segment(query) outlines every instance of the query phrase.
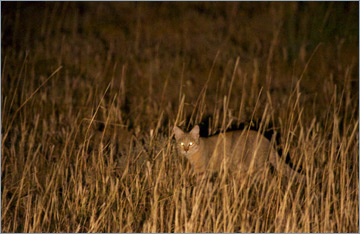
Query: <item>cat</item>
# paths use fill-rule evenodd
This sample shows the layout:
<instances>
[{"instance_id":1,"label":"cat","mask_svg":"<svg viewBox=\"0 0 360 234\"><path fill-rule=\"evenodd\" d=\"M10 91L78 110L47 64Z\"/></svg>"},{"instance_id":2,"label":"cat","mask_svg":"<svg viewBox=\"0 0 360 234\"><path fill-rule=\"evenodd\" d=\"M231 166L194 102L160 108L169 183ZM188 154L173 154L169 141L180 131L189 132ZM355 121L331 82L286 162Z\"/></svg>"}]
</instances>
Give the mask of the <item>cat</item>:
<instances>
[{"instance_id":1,"label":"cat","mask_svg":"<svg viewBox=\"0 0 360 234\"><path fill-rule=\"evenodd\" d=\"M305 176L293 170L290 166L283 162L278 154L272 147L270 141L258 132L251 130L240 130L227 132L208 137L200 137L200 130L198 124L189 132L184 132L179 127L175 126L173 130L175 135L177 149L180 155L185 156L191 164L196 174L202 174L206 172L214 173L219 172L223 163L225 163L226 168L230 171L242 176L245 174L254 175L263 174L266 168L266 164L270 163L277 171L284 174L289 177L293 176L300 181L304 179ZM224 157L227 160L223 161Z\"/></svg>"}]
</instances>

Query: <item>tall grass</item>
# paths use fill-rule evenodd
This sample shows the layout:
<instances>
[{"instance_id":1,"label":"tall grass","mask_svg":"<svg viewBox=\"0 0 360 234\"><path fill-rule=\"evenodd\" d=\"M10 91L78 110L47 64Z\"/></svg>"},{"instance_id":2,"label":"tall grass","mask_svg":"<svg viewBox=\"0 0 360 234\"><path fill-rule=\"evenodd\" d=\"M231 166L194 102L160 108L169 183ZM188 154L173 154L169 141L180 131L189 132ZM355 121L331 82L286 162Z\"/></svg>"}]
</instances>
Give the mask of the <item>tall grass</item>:
<instances>
[{"instance_id":1,"label":"tall grass","mask_svg":"<svg viewBox=\"0 0 360 234\"><path fill-rule=\"evenodd\" d=\"M2 3L1 170L1 232L359 232L359 224L358 31L358 2L337 5L325 3L93 3ZM281 172L267 171L262 182L248 176L239 181L221 172L214 178L197 178L187 161L176 153L172 130L174 124L187 128L199 123L203 124L202 134L207 135L236 126L257 127L262 133L271 130L278 135L277 149L282 149L282 158L289 153L294 170L301 168L307 183L298 183L281 176Z\"/></svg>"}]
</instances>

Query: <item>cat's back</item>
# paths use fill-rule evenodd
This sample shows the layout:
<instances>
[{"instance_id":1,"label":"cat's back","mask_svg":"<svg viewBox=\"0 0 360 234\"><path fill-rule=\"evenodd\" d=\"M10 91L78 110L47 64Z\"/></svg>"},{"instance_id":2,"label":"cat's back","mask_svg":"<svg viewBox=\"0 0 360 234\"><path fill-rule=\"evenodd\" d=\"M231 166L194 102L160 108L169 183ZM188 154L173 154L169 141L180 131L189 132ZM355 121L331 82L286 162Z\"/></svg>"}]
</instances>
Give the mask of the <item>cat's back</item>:
<instances>
[{"instance_id":1,"label":"cat's back","mask_svg":"<svg viewBox=\"0 0 360 234\"><path fill-rule=\"evenodd\" d=\"M254 168L259 170L263 165L267 156L271 149L269 140L256 131L250 130L234 130L236 131L231 131L212 136L205 139L205 151L209 159L209 169L212 171L218 171L225 156L229 170L235 170L241 173L247 172L253 159L256 158Z\"/></svg>"},{"instance_id":2,"label":"cat's back","mask_svg":"<svg viewBox=\"0 0 360 234\"><path fill-rule=\"evenodd\" d=\"M249 130L234 130L236 131L231 131L212 136L206 139L206 146L212 153L226 155L231 158L235 161L237 161L241 158L248 160L258 154L265 155L270 152L271 148L270 141L257 131ZM222 155L218 155L219 157Z\"/></svg>"},{"instance_id":3,"label":"cat's back","mask_svg":"<svg viewBox=\"0 0 360 234\"><path fill-rule=\"evenodd\" d=\"M233 147L236 145L247 144L254 144L257 142L268 142L268 140L258 132L253 130L233 130L235 131L231 131L223 133L222 133L208 137L205 141L209 144L220 143L218 142L222 143L226 140L226 145Z\"/></svg>"}]
</instances>

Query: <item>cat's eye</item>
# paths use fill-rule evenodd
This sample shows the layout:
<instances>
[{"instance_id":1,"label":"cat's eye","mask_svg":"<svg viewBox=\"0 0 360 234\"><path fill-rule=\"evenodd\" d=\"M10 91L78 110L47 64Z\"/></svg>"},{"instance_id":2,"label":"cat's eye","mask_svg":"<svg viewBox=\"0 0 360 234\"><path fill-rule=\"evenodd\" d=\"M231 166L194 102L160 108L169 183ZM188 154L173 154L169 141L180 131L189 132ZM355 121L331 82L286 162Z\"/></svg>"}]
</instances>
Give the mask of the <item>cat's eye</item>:
<instances>
[{"instance_id":1,"label":"cat's eye","mask_svg":"<svg viewBox=\"0 0 360 234\"><path fill-rule=\"evenodd\" d=\"M193 142L190 142L189 145L192 146L193 144Z\"/></svg>"},{"instance_id":2,"label":"cat's eye","mask_svg":"<svg viewBox=\"0 0 360 234\"><path fill-rule=\"evenodd\" d=\"M183 142L180 143L182 147L184 144Z\"/></svg>"}]
</instances>

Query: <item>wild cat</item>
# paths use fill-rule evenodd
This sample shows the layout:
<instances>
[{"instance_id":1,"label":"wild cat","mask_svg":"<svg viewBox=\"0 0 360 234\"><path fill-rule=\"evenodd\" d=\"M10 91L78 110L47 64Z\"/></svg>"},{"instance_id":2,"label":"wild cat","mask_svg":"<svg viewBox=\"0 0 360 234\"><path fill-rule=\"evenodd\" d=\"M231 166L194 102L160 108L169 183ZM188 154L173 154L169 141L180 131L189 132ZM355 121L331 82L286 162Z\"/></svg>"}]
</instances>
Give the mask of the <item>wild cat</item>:
<instances>
[{"instance_id":1,"label":"wild cat","mask_svg":"<svg viewBox=\"0 0 360 234\"><path fill-rule=\"evenodd\" d=\"M185 132L175 125L174 131L176 142L178 152L189 160L194 170L197 174L201 174L205 172L219 172L223 162L229 171L235 172L239 175L250 174L255 175L259 175L263 173L267 163L270 163L277 171L282 173L289 177L293 176L302 181L305 177L293 170L290 166L283 162L277 152L273 149L269 140L259 133L253 130L235 131L228 132L213 136L207 137L200 137L200 130L197 124L189 133Z\"/></svg>"}]
</instances>

